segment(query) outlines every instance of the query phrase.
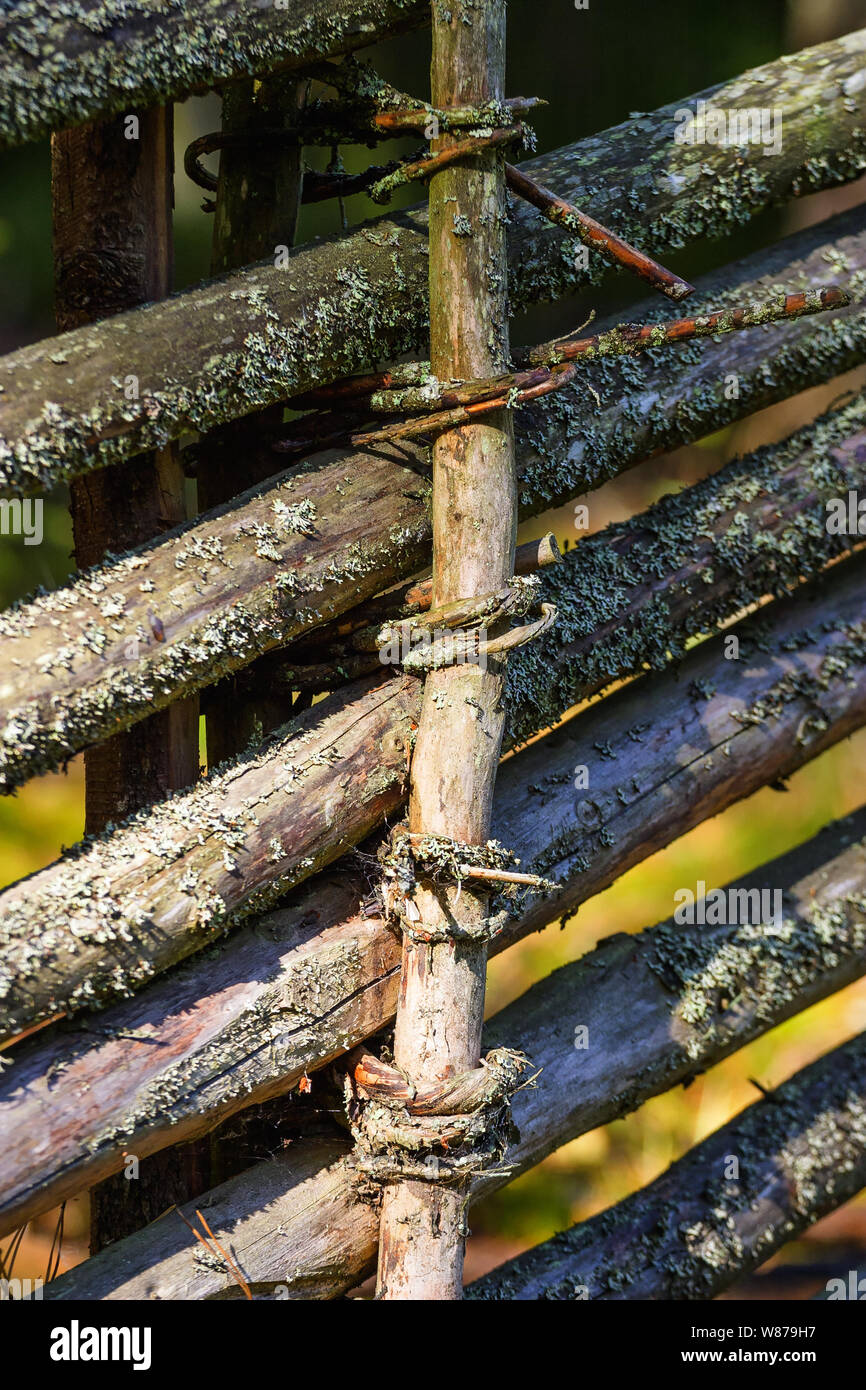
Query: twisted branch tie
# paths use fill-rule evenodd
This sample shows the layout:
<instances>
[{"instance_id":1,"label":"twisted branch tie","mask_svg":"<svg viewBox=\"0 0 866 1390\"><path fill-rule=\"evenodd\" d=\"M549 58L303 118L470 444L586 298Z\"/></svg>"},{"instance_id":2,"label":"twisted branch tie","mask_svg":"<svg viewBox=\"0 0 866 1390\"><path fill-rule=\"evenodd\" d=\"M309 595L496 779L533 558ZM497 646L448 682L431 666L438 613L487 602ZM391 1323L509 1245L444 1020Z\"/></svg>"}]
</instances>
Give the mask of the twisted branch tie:
<instances>
[{"instance_id":1,"label":"twisted branch tie","mask_svg":"<svg viewBox=\"0 0 866 1390\"><path fill-rule=\"evenodd\" d=\"M356 1146L354 1163L367 1177L383 1181L401 1176L439 1182L457 1181L500 1160L507 1147L510 1124L510 1098L525 1082L520 1079L530 1064L526 1055L508 1048L494 1048L477 1067L431 1085L414 1086L398 1068L364 1051L346 1080L346 1109Z\"/></svg>"}]
</instances>

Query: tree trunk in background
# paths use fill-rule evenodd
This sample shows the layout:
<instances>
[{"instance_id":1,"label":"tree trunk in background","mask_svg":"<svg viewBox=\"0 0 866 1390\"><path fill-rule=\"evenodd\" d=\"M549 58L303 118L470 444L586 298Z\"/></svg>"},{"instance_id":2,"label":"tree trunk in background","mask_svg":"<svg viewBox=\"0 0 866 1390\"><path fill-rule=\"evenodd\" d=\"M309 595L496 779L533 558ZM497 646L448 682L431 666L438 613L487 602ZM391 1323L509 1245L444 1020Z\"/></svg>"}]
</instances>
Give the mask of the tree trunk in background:
<instances>
[{"instance_id":1,"label":"tree trunk in background","mask_svg":"<svg viewBox=\"0 0 866 1390\"><path fill-rule=\"evenodd\" d=\"M52 138L52 176L56 317L60 330L71 329L168 295L172 281L173 131L172 107L161 107L54 134ZM198 771L198 700L193 696L85 752L85 832L97 833L143 806L195 781ZM176 448L171 447L73 481L70 498L76 561L80 571L101 561L107 552L124 552L185 520L184 480ZM135 1182L118 1175L94 1189L91 1198L91 1248L94 1252L152 1219L172 1200L190 1196L190 1182L206 1181L190 1151L164 1153L149 1161ZM126 377L123 388L134 397L147 392L149 383ZM115 373L123 375L123 362L115 363Z\"/></svg>"}]
</instances>

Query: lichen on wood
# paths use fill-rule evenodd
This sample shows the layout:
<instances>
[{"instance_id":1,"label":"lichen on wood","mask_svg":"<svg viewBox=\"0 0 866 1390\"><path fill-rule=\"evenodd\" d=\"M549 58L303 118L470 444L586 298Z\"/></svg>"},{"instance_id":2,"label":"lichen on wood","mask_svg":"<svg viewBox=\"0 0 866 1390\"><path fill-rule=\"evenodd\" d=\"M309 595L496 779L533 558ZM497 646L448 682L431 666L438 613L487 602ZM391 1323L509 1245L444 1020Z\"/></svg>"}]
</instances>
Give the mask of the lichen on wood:
<instances>
[{"instance_id":1,"label":"lichen on wood","mask_svg":"<svg viewBox=\"0 0 866 1390\"><path fill-rule=\"evenodd\" d=\"M422 345L426 332L427 227L423 212L412 210L339 238L297 249L284 268L265 263L157 304L21 350L0 360L3 420L0 429L0 481L6 486L32 490L166 443L189 430L204 430ZM860 123L858 105L845 90L863 69L866 30L759 69L700 95L719 104L774 104L785 112L785 148L769 161L760 147L692 147L675 142L676 104L527 163L526 170L639 245L650 245L657 254L699 239L724 236L757 212L780 201L857 178L866 166L866 127ZM595 281L609 269L599 260L585 268L572 239L528 207L516 208L510 232L510 297L514 308L568 294ZM139 400L125 398L125 376L138 377ZM174 344L170 359L161 350L165 340Z\"/></svg>"},{"instance_id":2,"label":"lichen on wood","mask_svg":"<svg viewBox=\"0 0 866 1390\"><path fill-rule=\"evenodd\" d=\"M0 619L9 658L0 691L6 731L2 771L7 789L33 773L56 765L87 743L123 728L170 700L245 665L272 646L313 627L420 567L429 554L428 455L420 448L407 457L362 455L318 460L303 468L283 497L281 477L254 502L240 497L219 523L206 519L164 546L107 565L79 584L18 607ZM866 240L861 209L744 261L731 272L731 298L765 294L782 284L808 289L831 272L850 283L857 303L825 323L811 319L741 337L737 343L701 343L587 371L587 381L602 399L602 411L581 390L568 388L543 411L519 411L516 420L524 514L565 500L663 447L673 447L857 364L866 348ZM700 284L700 302L724 303L718 276ZM111 594L121 595L109 625L100 612ZM724 395L729 372L737 373L739 396ZM162 620L166 642L156 641L151 616ZM302 666L311 659L299 649L289 662ZM245 599L236 599L242 579Z\"/></svg>"},{"instance_id":3,"label":"lichen on wood","mask_svg":"<svg viewBox=\"0 0 866 1390\"><path fill-rule=\"evenodd\" d=\"M859 365L866 351L866 212L859 206L698 280L694 312L726 308L779 293L815 290L830 276L843 283L852 296L852 306L824 319L806 319L716 341L696 341L634 357L582 366L578 378L547 398L543 406L529 406L516 413L515 425L521 468L521 510L526 514L596 488L634 462L709 434L747 415ZM665 306L650 300L630 312L642 321L661 320L668 315Z\"/></svg>"},{"instance_id":4,"label":"lichen on wood","mask_svg":"<svg viewBox=\"0 0 866 1390\"><path fill-rule=\"evenodd\" d=\"M559 629L512 655L508 670L510 701L506 734L512 744L555 722L575 703L620 678L681 659L690 638L713 631L765 595L785 593L851 548L854 538L827 533L826 501L861 485L865 460L866 398L860 398L783 442L729 465L716 476L581 544L539 582L562 615ZM65 1009L117 996L201 945L214 933L265 904L336 855L341 837L315 794L283 847L280 867L262 849L275 831L282 837L293 820L280 794L291 771L279 743L146 815L147 839L170 854L171 870L149 858L139 879L129 880L124 845L139 846L146 829L141 817L0 894L0 979L5 975L6 1034ZM301 718L304 738L329 748L344 729L361 800L340 786L338 802L357 839L402 801L407 745L405 733L385 755L391 698L397 694L405 712L417 710L417 686L404 675L393 682L361 684L358 703L350 685ZM239 805L220 867L212 846L196 849L200 804L221 819L228 787L237 796L248 795L244 775L254 783L256 813ZM188 896L180 908L170 885L187 867L208 870L201 880L181 880ZM117 967L107 948L113 940L127 941L134 963ZM79 902L87 948L77 941L67 904ZM231 849L244 849L243 868L234 862ZM347 770L339 753L329 770ZM372 701L372 720L361 717Z\"/></svg>"},{"instance_id":5,"label":"lichen on wood","mask_svg":"<svg viewBox=\"0 0 866 1390\"><path fill-rule=\"evenodd\" d=\"M102 835L87 838L54 865L5 891L0 912L0 1035L10 1037L31 1022L127 995L157 972L206 944L239 920L274 903L288 889L365 837L401 801L416 686L406 677L381 689L375 681L350 694L336 696L219 772Z\"/></svg>"},{"instance_id":6,"label":"lichen on wood","mask_svg":"<svg viewBox=\"0 0 866 1390\"><path fill-rule=\"evenodd\" d=\"M427 480L410 466L414 456L372 458L363 474L346 459L331 467L327 460L278 477L162 540L86 573L62 589L45 593L0 615L6 657L0 681L0 787L8 792L34 773L56 767L82 748L120 730L250 662L255 657L421 566L429 533ZM322 517L334 518L325 532Z\"/></svg>"},{"instance_id":7,"label":"lichen on wood","mask_svg":"<svg viewBox=\"0 0 866 1390\"><path fill-rule=\"evenodd\" d=\"M507 738L517 743L560 717L571 705L636 669L661 667L684 653L686 643L768 594L782 594L855 545L858 537L829 533L827 503L857 488L866 417L866 397L860 396L844 408L827 414L778 445L764 447L693 487L665 497L647 511L576 545L557 566L539 575L542 599L558 609L557 626L513 657L508 669L509 715Z\"/></svg>"},{"instance_id":8,"label":"lichen on wood","mask_svg":"<svg viewBox=\"0 0 866 1390\"><path fill-rule=\"evenodd\" d=\"M484 1045L507 1036L531 1053L539 1069L534 1086L518 1092L512 1103L519 1136L509 1153L509 1168L480 1175L472 1192L475 1201L534 1165L567 1141L632 1111L652 1096L688 1080L768 1029L862 974L866 964L866 820L862 811L746 879L743 886L764 882L785 891L785 920L770 932L735 925L650 928L637 935L614 934L585 956L538 983L489 1022ZM376 1257L377 1213L358 1199L358 1179L344 1144L313 1139L293 1145L289 1154L248 1170L208 1195L208 1213L215 1231L224 1232L259 1297L335 1298L360 1282ZM225 1267L204 1268L194 1261L188 1237L161 1221L47 1286L45 1298L202 1298L228 1296L232 1280ZM710 1259L714 1243L693 1243L694 1261L669 1257L652 1238L635 1242L629 1273L645 1279L690 1280L691 1296L707 1297L746 1271L731 1248L727 1261ZM796 1218L806 1222L843 1199L866 1159L866 1138L861 1119L841 1151L842 1130L829 1120L815 1139L832 1141L826 1157L840 1169L796 1186ZM631 1202L662 1216L651 1188L595 1220L597 1230L626 1229ZM621 1265L621 1240L615 1253L596 1261L597 1278L610 1292L639 1293L639 1287L616 1277ZM766 1225L771 1243L783 1239L792 1208L787 1203ZM575 1020L589 1023L591 1047L575 1049ZM685 1164L707 1181L704 1145ZM731 1182L723 1192L727 1210L734 1210L743 1190ZM492 1296L509 1296L508 1270L503 1280L491 1275ZM694 1011L698 971L704 976L706 1008ZM663 1230L678 1251L686 1236L671 1221ZM736 1121L725 1132L728 1153L740 1151ZM853 1078L862 1097L862 1042ZM771 1143L778 1138L778 1127L765 1109L760 1121L770 1119ZM685 971L696 972L688 1002ZM734 1007L732 989L741 991L742 1008ZM852 1080L852 1068L843 1063L842 1077ZM640 1016L643 1031L637 1036L633 1019Z\"/></svg>"},{"instance_id":9,"label":"lichen on wood","mask_svg":"<svg viewBox=\"0 0 866 1390\"><path fill-rule=\"evenodd\" d=\"M288 68L348 52L424 23L429 16L426 0L354 0L350 7L333 0L292 0L291 5L239 3L235 0L69 0L59 6L51 0L4 0L0 12L0 149L42 137L53 129L203 91L228 80Z\"/></svg>"},{"instance_id":10,"label":"lichen on wood","mask_svg":"<svg viewBox=\"0 0 866 1390\"><path fill-rule=\"evenodd\" d=\"M468 1289L468 1297L487 1300L710 1299L750 1272L819 1219L857 1194L866 1181L866 1034L861 1034L794 1076L687 1153L652 1184L591 1219L564 1232L487 1275ZM736 1177L729 1177L731 1155L740 1159Z\"/></svg>"},{"instance_id":11,"label":"lichen on wood","mask_svg":"<svg viewBox=\"0 0 866 1390\"><path fill-rule=\"evenodd\" d=\"M281 1092L388 1024L395 1008L400 948L396 935L382 919L357 907L371 889L364 875L344 866L339 875L321 875L290 896L285 905L237 932L227 947L203 952L138 995L94 1015L85 1014L3 1054L12 1064L0 1084L0 1116L7 1142L0 1160L0 1228L10 1228L120 1166L124 1148L140 1154L199 1134L243 1106ZM862 630L863 557L855 557L814 588L768 608L732 630L741 648L739 661L723 661L723 635L693 649L678 670L636 681L508 760L500 767L493 830L529 864L553 873L562 885L558 895L531 899L518 912L504 909L494 952L581 905L629 868L705 819L768 783L779 784L798 767L866 723L866 635ZM804 1000L801 990L837 988L857 958L846 950L831 956L815 957L815 972L799 968L779 937L772 994L755 988L749 1015L764 1021ZM747 1015L719 1016L693 977L688 1036L678 1026L675 1067L694 1067L702 1046L719 1047ZM667 975L681 973L688 934L675 937L659 982L670 1003ZM653 1076L661 1089L683 1075L642 1052L642 1085ZM593 1074L592 1095L602 1124L612 1092L602 1065ZM583 761L591 767L591 793L574 794L574 768ZM628 958L612 943L605 947L625 970ZM582 1103L589 1093L576 1083L568 1092ZM747 937L727 959L735 967ZM718 941L704 928L700 940ZM582 979L595 977L587 962ZM807 872L801 853L796 872Z\"/></svg>"}]
</instances>

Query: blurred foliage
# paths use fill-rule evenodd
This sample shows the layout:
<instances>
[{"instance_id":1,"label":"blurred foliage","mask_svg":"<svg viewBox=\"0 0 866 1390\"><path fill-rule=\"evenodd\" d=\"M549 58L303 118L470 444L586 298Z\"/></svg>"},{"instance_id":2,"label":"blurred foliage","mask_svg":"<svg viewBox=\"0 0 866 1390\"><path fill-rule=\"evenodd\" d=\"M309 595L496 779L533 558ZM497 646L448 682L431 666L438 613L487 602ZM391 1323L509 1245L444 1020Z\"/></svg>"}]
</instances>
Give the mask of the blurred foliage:
<instances>
[{"instance_id":1,"label":"blurred foliage","mask_svg":"<svg viewBox=\"0 0 866 1390\"><path fill-rule=\"evenodd\" d=\"M589 10L576 10L571 0L512 0L509 9L509 94L543 95L550 103L533 117L542 152L709 86L804 43L818 41L866 22L866 0L763 0L696 6L693 0L591 0ZM750 1076L771 1086L866 1023L866 987L858 985L791 1021L692 1083L647 1104L635 1115L582 1137L482 1205L473 1215L479 1253L468 1258L474 1272L591 1214L652 1179L685 1150L757 1097ZM635 931L671 915L673 890L700 878L717 886L801 841L861 801L866 734L860 734L795 775L784 795L768 789L683 837L582 907L565 932L554 926L492 962L489 1007L496 1010L537 979L615 931ZM53 332L49 168L47 144L6 153L0 160L0 352ZM781 436L816 414L841 388L835 383L676 454L653 461L592 495L593 530L644 507L666 491L687 485L745 449ZM83 772L80 758L66 772L38 779L0 805L0 883L34 871L79 837L83 821ZM202 194L181 172L186 143L219 125L219 99L209 94L176 107L175 284L182 289L208 274L210 218L201 211ZM45 543L35 548L5 537L0 547L0 603L5 605L40 586L55 587L71 572L71 538L65 489L45 501ZM689 277L771 242L793 223L826 215L830 203L820 195L795 212L769 212L724 242L691 246L675 257L675 268ZM514 341L542 339L582 321L589 307L601 313L635 299L634 285L621 276L588 299L533 309L513 326ZM423 95L428 89L429 37L421 32L381 46L367 56L397 86ZM41 1273L54 1216L35 1222L19 1263L20 1274ZM341 226L339 207L327 203L303 210L301 240L334 234ZM86 1213L81 1203L68 1214L66 1264L85 1255ZM524 527L524 536L552 527L567 542L571 507ZM380 215L381 210L359 195L345 203L348 225ZM833 1231L858 1232L862 1248L866 1223L853 1206ZM348 171L360 170L374 157L364 147L341 150ZM330 153L310 150L309 163L322 168ZM394 209L418 200L411 189L395 198ZM389 145L388 155L416 147L407 141Z\"/></svg>"}]
</instances>

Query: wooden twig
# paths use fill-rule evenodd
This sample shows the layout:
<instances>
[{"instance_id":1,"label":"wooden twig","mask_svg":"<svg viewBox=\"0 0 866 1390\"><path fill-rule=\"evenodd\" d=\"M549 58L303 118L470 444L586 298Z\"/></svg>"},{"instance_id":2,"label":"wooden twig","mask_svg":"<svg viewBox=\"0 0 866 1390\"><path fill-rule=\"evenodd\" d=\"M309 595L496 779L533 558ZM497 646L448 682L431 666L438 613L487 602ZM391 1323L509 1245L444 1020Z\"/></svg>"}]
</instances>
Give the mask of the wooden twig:
<instances>
[{"instance_id":1,"label":"wooden twig","mask_svg":"<svg viewBox=\"0 0 866 1390\"><path fill-rule=\"evenodd\" d=\"M28 1222L25 1222L14 1230L11 1241L5 1252L0 1252L0 1277L8 1279L12 1277L16 1260L28 1227Z\"/></svg>"},{"instance_id":2,"label":"wooden twig","mask_svg":"<svg viewBox=\"0 0 866 1390\"><path fill-rule=\"evenodd\" d=\"M358 611L355 620L359 628L376 622L380 624L390 618L407 616L412 611L425 611L430 608L432 600L432 577L408 585L396 595L386 595L386 602L380 606L378 619L370 606ZM553 532L547 532L540 539L526 542L515 550L514 575L528 575L557 562L562 558Z\"/></svg>"},{"instance_id":3,"label":"wooden twig","mask_svg":"<svg viewBox=\"0 0 866 1390\"><path fill-rule=\"evenodd\" d=\"M66 1207L65 1200L60 1206L48 1258L45 1280L46 1284L50 1283L59 1274L62 1252Z\"/></svg>"},{"instance_id":4,"label":"wooden twig","mask_svg":"<svg viewBox=\"0 0 866 1390\"><path fill-rule=\"evenodd\" d=\"M515 97L476 106L466 104L437 109L426 103L402 109L391 109L378 112L372 117L378 131L389 134L422 132L434 123L442 134L469 128L476 129L481 126L501 127L514 118L548 104L545 99L536 97Z\"/></svg>"},{"instance_id":5,"label":"wooden twig","mask_svg":"<svg viewBox=\"0 0 866 1390\"><path fill-rule=\"evenodd\" d=\"M649 349L728 333L781 321L791 321L801 317L844 307L851 303L851 294L838 286L831 286L775 296L758 303L743 305L676 320L651 324L623 324L601 333L582 338L562 338L515 354L516 360L525 367L584 359L589 361L613 356L634 355Z\"/></svg>"},{"instance_id":6,"label":"wooden twig","mask_svg":"<svg viewBox=\"0 0 866 1390\"><path fill-rule=\"evenodd\" d=\"M180 1207L175 1207L178 1214L190 1230L195 1238L211 1256L215 1256L224 1262L229 1272L241 1289L248 1300L252 1301L252 1293L248 1285L236 1263L216 1238L200 1210L196 1209L195 1214L206 1232L206 1237L202 1235L188 1219Z\"/></svg>"},{"instance_id":7,"label":"wooden twig","mask_svg":"<svg viewBox=\"0 0 866 1390\"><path fill-rule=\"evenodd\" d=\"M598 252L611 263L632 272L669 298L679 301L694 293L694 286L662 266L649 256L630 245L615 233L609 231L594 219L533 180L524 172L510 164L506 164L506 177L509 188L534 206L550 221L577 236L584 245Z\"/></svg>"},{"instance_id":8,"label":"wooden twig","mask_svg":"<svg viewBox=\"0 0 866 1390\"><path fill-rule=\"evenodd\" d=\"M388 202L395 190L412 182L431 179L436 173L455 164L474 157L486 150L493 149L522 140L524 133L520 125L501 128L484 135L463 136L448 146L401 165L369 188L368 195L373 202L382 203Z\"/></svg>"},{"instance_id":9,"label":"wooden twig","mask_svg":"<svg viewBox=\"0 0 866 1390\"><path fill-rule=\"evenodd\" d=\"M369 393L350 379L315 393L320 402L351 402L354 414L376 411L396 414L410 409L424 412L416 418L402 419L374 430L360 431L340 422L339 413L313 414L295 424L292 438L278 441L272 446L278 452L292 453L341 443L358 448L371 448L397 440L423 437L461 425L494 410L520 407L574 381L576 361L635 355L651 349L783 321L845 307L852 301L849 293L838 286L781 295L759 303L710 312L698 316L654 324L624 324L584 338L564 337L514 354L523 369L489 379L445 385L432 378L419 386L383 385L388 376L359 378L364 384L375 383ZM423 363L415 368L423 376Z\"/></svg>"},{"instance_id":10,"label":"wooden twig","mask_svg":"<svg viewBox=\"0 0 866 1390\"><path fill-rule=\"evenodd\" d=\"M384 165L371 166L355 174L316 171L308 169L304 172L301 200L304 205L321 202L335 197L344 198L366 191L373 184L392 173L399 167L399 161L393 160Z\"/></svg>"},{"instance_id":11,"label":"wooden twig","mask_svg":"<svg viewBox=\"0 0 866 1390\"><path fill-rule=\"evenodd\" d=\"M336 140L365 140L371 136L399 136L407 133L422 132L434 122L442 132L470 127L476 132L462 139L463 152L468 155L489 143L495 146L523 139L524 131L510 118L546 103L536 98L515 98L486 108L456 107L449 111L436 111L430 106L365 112L366 128L358 128L360 117L345 113L342 105L316 103L306 111L296 113L294 121L286 125L209 132L191 141L184 152L184 170L190 180L209 193L217 190L218 178L201 163L207 155L226 150L252 154L267 149L275 153L315 142L331 143ZM420 159L391 161L387 167L367 169L355 175L325 176L309 170L305 179L303 202L312 202L344 192L369 191L373 201L387 202L396 187L427 177L459 155L457 149L439 160L428 154ZM489 134L478 135L478 127L490 126Z\"/></svg>"},{"instance_id":12,"label":"wooden twig","mask_svg":"<svg viewBox=\"0 0 866 1390\"><path fill-rule=\"evenodd\" d=\"M426 337L426 229L422 212L362 228L344 238L308 246L292 258L292 269L264 263L167 301L118 315L57 340L32 344L0 360L0 477L4 486L38 489L248 413L396 355L419 350ZM866 145L856 105L844 94L844 82L860 73L865 39L848 37L798 55L798 61L769 64L715 92L717 105L768 102L785 110L784 150L770 161L761 151L707 146L697 175L693 151L673 141L673 113L684 100L647 120L529 162L523 170L538 182L553 176L576 199L589 181L598 192L593 198L599 217L621 217L623 236L645 235L658 255L688 239L721 237L756 213L785 199L854 179L866 165ZM556 253L557 232L545 219L517 217L509 232L512 266L509 297L515 311L543 297L560 298L599 280L598 267L587 269ZM117 363L142 383L140 400L131 402L117 383ZM637 214L621 207L621 169L628 167ZM816 144L812 104L823 101L820 141ZM53 57L42 75L54 89L56 74ZM64 402L61 414L43 411L45 401ZM314 321L306 311L313 300L321 307Z\"/></svg>"},{"instance_id":13,"label":"wooden twig","mask_svg":"<svg viewBox=\"0 0 866 1390\"><path fill-rule=\"evenodd\" d=\"M564 363L553 368L541 367L521 374L502 374L495 382L479 385L480 398L448 409L430 411L422 416L401 420L374 430L353 432L336 427L323 436L320 432L322 425L313 419L304 430L305 421L291 439L275 442L274 449L278 452L291 453L343 444L372 449L397 440L423 438L472 423L477 417L508 408L514 409L547 395L568 383L576 375L573 364ZM472 383L454 393L471 396L476 386Z\"/></svg>"}]
</instances>

